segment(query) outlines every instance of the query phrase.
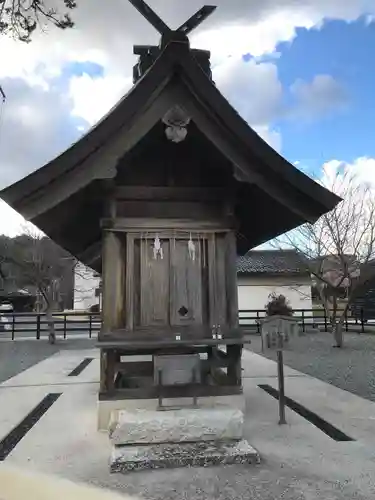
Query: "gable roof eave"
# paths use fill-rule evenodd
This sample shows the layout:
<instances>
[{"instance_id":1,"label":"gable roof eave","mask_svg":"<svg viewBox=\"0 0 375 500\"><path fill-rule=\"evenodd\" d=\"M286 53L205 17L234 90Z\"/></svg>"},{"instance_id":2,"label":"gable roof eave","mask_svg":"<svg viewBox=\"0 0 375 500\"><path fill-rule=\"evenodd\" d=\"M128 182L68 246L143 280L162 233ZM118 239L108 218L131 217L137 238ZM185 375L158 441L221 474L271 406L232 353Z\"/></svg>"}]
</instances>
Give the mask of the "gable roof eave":
<instances>
[{"instance_id":1,"label":"gable roof eave","mask_svg":"<svg viewBox=\"0 0 375 500\"><path fill-rule=\"evenodd\" d=\"M113 134L125 123L139 115L140 103L144 106L149 102L155 92L167 84L172 75L171 68L173 61L166 52L166 56L161 60L162 54L121 100L112 107L101 120L100 120L72 145L48 163L0 191L0 198L17 210L21 201L34 194L47 185L73 172L76 167L80 165L110 140ZM168 50L168 45L164 51Z\"/></svg>"},{"instance_id":2,"label":"gable roof eave","mask_svg":"<svg viewBox=\"0 0 375 500\"><path fill-rule=\"evenodd\" d=\"M254 165L254 153L247 148L224 122L211 113L210 109L202 99L190 99L188 93L180 90L179 97L179 101L184 107L202 133L231 161L236 171L238 180L254 184L298 217L300 224L307 222L314 222L323 213L328 210L320 208L312 211L306 203L306 195L303 195L304 199L301 199L301 194L296 187L285 181L280 182L280 179L276 176L270 177L267 171L262 171ZM213 128L215 132L209 132Z\"/></svg>"},{"instance_id":3,"label":"gable roof eave","mask_svg":"<svg viewBox=\"0 0 375 500\"><path fill-rule=\"evenodd\" d=\"M199 100L206 102L207 107L211 112L211 116L215 117L246 149L259 159L259 164L269 169L272 174L276 176L278 181L282 180L290 185L304 196L314 200L321 206L322 212L310 221L314 222L323 213L333 209L342 199L303 173L283 157L261 138L238 113L210 80L191 55L184 51L178 61L181 70L188 78L187 82L191 90Z\"/></svg>"},{"instance_id":4,"label":"gable roof eave","mask_svg":"<svg viewBox=\"0 0 375 500\"><path fill-rule=\"evenodd\" d=\"M43 167L0 192L0 197L18 211L23 211L29 197L38 197L38 191L49 182L53 182L68 174L105 144L127 120L136 120L140 113L139 102L143 103L145 99L150 100L151 96L167 81L171 79L174 73L174 68L178 68L183 80L188 86L189 91L208 112L210 117L225 131L246 154L258 157L260 167L268 169L271 179L266 179L268 185L264 185L265 173L255 172L258 184L264 189L273 190L275 196L289 187L290 193L294 195L289 197L289 205L301 218L301 223L306 221L313 222L323 213L331 209L340 201L338 197L313 181L283 158L258 136L231 106L200 67L185 44L170 43L144 75L109 113L83 137L63 153ZM314 213L301 213L298 205L301 198L306 197L314 202ZM247 171L248 176L254 175L251 168ZM294 197L296 206L292 206ZM283 185L282 191L279 185Z\"/></svg>"}]
</instances>

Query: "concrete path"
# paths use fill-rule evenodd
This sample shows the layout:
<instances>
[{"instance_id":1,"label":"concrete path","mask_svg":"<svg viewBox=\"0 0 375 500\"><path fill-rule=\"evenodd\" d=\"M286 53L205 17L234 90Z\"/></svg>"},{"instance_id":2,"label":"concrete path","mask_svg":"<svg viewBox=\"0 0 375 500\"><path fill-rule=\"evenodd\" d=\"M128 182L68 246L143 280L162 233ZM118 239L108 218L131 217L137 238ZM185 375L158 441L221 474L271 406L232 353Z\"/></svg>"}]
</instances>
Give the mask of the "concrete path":
<instances>
[{"instance_id":1,"label":"concrete path","mask_svg":"<svg viewBox=\"0 0 375 500\"><path fill-rule=\"evenodd\" d=\"M258 384L268 384L277 389L277 378L265 377L267 366L271 373L276 371L276 363L251 352L244 352L245 366L253 366L255 374L260 374L259 378L246 378L244 384L248 403L247 434L253 445L267 461L279 461L280 466L292 467L296 478L309 475L316 480L316 492L305 496L309 499L320 498L318 491L321 483L327 484L331 482L336 484L341 493L336 498L346 498L346 488L353 488L353 498L363 498L358 494L363 494L365 498L375 498L375 403L362 398L291 369L286 369L285 391L286 395L320 416L355 440L351 442L336 442L296 413L287 408L286 414L287 426L278 426L278 402L258 387Z\"/></svg>"},{"instance_id":2,"label":"concrete path","mask_svg":"<svg viewBox=\"0 0 375 500\"><path fill-rule=\"evenodd\" d=\"M108 473L110 449L108 436L96 432L96 406L99 371L98 351L93 350L61 351L19 374L0 385L0 440L34 408L47 393L63 394L16 446L6 459L6 463L50 473L77 480L111 488L150 499L175 499L179 498L219 500L230 499L262 500L375 499L375 404L286 367L286 394L357 440L352 442L336 442L296 413L287 409L287 426L278 426L278 402L260 388L258 384L267 384L277 388L276 363L248 351L243 352L244 387L247 403L246 438L261 454L263 461L259 466L239 466L145 472L126 475ZM80 375L71 378L67 375L86 357L95 358Z\"/></svg>"}]
</instances>

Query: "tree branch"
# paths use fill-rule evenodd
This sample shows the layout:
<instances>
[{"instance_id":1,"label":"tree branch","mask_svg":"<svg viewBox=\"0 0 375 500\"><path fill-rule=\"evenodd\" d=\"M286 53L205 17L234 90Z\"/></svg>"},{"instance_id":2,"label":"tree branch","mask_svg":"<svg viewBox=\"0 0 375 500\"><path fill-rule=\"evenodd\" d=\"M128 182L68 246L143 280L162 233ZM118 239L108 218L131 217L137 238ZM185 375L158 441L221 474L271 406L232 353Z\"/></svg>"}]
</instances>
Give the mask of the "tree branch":
<instances>
[{"instance_id":1,"label":"tree branch","mask_svg":"<svg viewBox=\"0 0 375 500\"><path fill-rule=\"evenodd\" d=\"M27 43L31 41L33 34L37 28L43 30L47 24L51 24L60 29L72 28L74 25L69 12L77 7L77 2L74 0L59 0L64 8L65 12L61 14L54 8L45 6L52 0L0 0L0 34L10 35L14 38Z\"/></svg>"},{"instance_id":2,"label":"tree branch","mask_svg":"<svg viewBox=\"0 0 375 500\"><path fill-rule=\"evenodd\" d=\"M375 205L374 194L369 187L347 172L338 172L332 184L328 187L341 196L343 200L334 210L324 215L314 224L306 224L275 240L276 245L280 248L290 247L296 250L302 256L307 268L316 281L321 302L327 313L336 321L337 305L337 300L342 289L347 289L347 304L337 320L341 321L359 291L375 274L375 265L369 265L375 254ZM328 307L329 300L333 306L333 313Z\"/></svg>"}]
</instances>

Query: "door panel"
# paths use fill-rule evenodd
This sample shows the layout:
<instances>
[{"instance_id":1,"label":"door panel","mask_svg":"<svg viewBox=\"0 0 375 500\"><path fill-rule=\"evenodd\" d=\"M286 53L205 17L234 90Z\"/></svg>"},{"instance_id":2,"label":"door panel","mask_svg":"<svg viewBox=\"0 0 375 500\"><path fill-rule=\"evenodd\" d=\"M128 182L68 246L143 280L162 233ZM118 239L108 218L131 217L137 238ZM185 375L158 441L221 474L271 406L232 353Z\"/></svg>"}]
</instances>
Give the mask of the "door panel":
<instances>
[{"instance_id":1,"label":"door panel","mask_svg":"<svg viewBox=\"0 0 375 500\"><path fill-rule=\"evenodd\" d=\"M189 255L187 240L174 240L171 245L171 304L170 317L171 325L198 325L203 323L203 293L202 264L202 245L201 241L194 241L196 250L194 261Z\"/></svg>"},{"instance_id":2,"label":"door panel","mask_svg":"<svg viewBox=\"0 0 375 500\"><path fill-rule=\"evenodd\" d=\"M153 241L149 239L147 240L141 240L140 277L140 320L141 326L169 325L169 297L170 293L169 286L170 277L169 268L170 256L169 249L170 245L168 240L162 240L161 243L163 251L163 259L159 255L155 260L153 253Z\"/></svg>"},{"instance_id":3,"label":"door panel","mask_svg":"<svg viewBox=\"0 0 375 500\"><path fill-rule=\"evenodd\" d=\"M209 272L210 300L210 321L211 325L218 325L222 326L227 325L228 317L228 306L226 269L226 253L225 238L222 236L218 236L213 234L209 241L208 250Z\"/></svg>"}]
</instances>

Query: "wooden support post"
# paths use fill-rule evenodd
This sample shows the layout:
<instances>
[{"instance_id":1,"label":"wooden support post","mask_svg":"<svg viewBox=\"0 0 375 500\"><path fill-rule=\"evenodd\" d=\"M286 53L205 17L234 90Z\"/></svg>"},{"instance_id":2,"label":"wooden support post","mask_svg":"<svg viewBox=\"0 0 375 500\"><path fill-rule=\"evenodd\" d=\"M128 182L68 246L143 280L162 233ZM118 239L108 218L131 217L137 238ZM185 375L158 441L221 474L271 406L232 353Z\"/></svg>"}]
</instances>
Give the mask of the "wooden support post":
<instances>
[{"instance_id":1,"label":"wooden support post","mask_svg":"<svg viewBox=\"0 0 375 500\"><path fill-rule=\"evenodd\" d=\"M228 361L229 361L227 369L227 373L230 384L241 386L241 378L242 372L241 363L242 349L242 345L238 344L233 345L228 345L227 348Z\"/></svg>"},{"instance_id":2,"label":"wooden support post","mask_svg":"<svg viewBox=\"0 0 375 500\"><path fill-rule=\"evenodd\" d=\"M123 326L123 313L125 301L125 285L124 281L125 275L125 271L124 267L125 261L125 254L124 247L121 236L111 231L105 231L103 241L103 295L102 324L102 330L101 334L105 335Z\"/></svg>"},{"instance_id":3,"label":"wooden support post","mask_svg":"<svg viewBox=\"0 0 375 500\"><path fill-rule=\"evenodd\" d=\"M107 353L106 379L107 390L110 392L114 390L115 369L116 361L116 351L110 349Z\"/></svg>"},{"instance_id":4,"label":"wooden support post","mask_svg":"<svg viewBox=\"0 0 375 500\"><path fill-rule=\"evenodd\" d=\"M158 371L158 404L159 408L162 408L162 371L160 368Z\"/></svg>"},{"instance_id":5,"label":"wooden support post","mask_svg":"<svg viewBox=\"0 0 375 500\"><path fill-rule=\"evenodd\" d=\"M216 297L217 293L216 284L216 269L217 265L216 258L216 239L214 233L209 236L208 241L207 255L209 264L208 271L209 300L209 321L211 327L216 328L218 315L217 312L217 304Z\"/></svg>"},{"instance_id":6,"label":"wooden support post","mask_svg":"<svg viewBox=\"0 0 375 500\"><path fill-rule=\"evenodd\" d=\"M212 365L212 361L214 356L213 351L213 347L209 346L207 348L207 364L208 368L206 374L205 374L208 380L211 376L212 378L212 370L213 372Z\"/></svg>"},{"instance_id":7,"label":"wooden support post","mask_svg":"<svg viewBox=\"0 0 375 500\"><path fill-rule=\"evenodd\" d=\"M100 353L100 392L102 393L107 391L107 378L106 380L107 374L107 354L106 350L102 349Z\"/></svg>"},{"instance_id":8,"label":"wooden support post","mask_svg":"<svg viewBox=\"0 0 375 500\"><path fill-rule=\"evenodd\" d=\"M195 387L197 383L197 376L196 369L197 368L193 369L193 378L192 382ZM193 406L196 407L197 407L197 395L194 391L193 400Z\"/></svg>"},{"instance_id":9,"label":"wooden support post","mask_svg":"<svg viewBox=\"0 0 375 500\"><path fill-rule=\"evenodd\" d=\"M237 256L236 237L234 232L229 232L226 236L226 264L227 286L228 313L228 322L231 327L238 327L239 320L238 303L237 267L236 265L237 261Z\"/></svg>"}]
</instances>

